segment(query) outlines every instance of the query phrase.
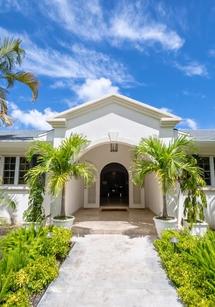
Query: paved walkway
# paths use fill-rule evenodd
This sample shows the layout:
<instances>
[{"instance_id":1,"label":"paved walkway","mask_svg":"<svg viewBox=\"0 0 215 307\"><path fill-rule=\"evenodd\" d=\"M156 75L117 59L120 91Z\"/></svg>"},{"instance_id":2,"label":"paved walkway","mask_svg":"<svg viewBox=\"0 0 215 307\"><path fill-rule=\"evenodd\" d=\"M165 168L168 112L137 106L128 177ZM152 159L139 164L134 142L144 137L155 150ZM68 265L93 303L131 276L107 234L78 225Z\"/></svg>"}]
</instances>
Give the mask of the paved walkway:
<instances>
[{"instance_id":1,"label":"paved walkway","mask_svg":"<svg viewBox=\"0 0 215 307\"><path fill-rule=\"evenodd\" d=\"M102 207L98 209L80 209L75 215L76 219L73 227L73 231L75 235L97 234L122 234L127 235L131 237L143 236L148 235L156 235L153 219L154 214L148 209L132 209L128 208L124 211L102 211Z\"/></svg>"},{"instance_id":2,"label":"paved walkway","mask_svg":"<svg viewBox=\"0 0 215 307\"><path fill-rule=\"evenodd\" d=\"M84 237L75 238L76 243L61 268L59 277L48 288L39 305L41 307L108 307L175 307L182 306L177 298L176 291L169 282L164 271L161 268L158 257L153 248L150 236L131 238L124 235L107 235L88 235Z\"/></svg>"}]
</instances>

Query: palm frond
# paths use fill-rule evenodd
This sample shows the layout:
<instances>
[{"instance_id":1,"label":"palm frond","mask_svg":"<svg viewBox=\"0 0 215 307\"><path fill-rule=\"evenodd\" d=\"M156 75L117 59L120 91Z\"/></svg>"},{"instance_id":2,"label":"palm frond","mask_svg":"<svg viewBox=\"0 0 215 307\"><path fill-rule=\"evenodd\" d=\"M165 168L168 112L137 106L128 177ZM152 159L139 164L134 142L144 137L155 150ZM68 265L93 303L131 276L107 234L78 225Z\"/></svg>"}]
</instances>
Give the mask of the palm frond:
<instances>
[{"instance_id":1,"label":"palm frond","mask_svg":"<svg viewBox=\"0 0 215 307\"><path fill-rule=\"evenodd\" d=\"M24 51L21 47L21 40L19 39L9 38L5 38L4 40L0 42L0 66L1 70L5 71L10 71L16 64L20 65L24 56L25 52Z\"/></svg>"},{"instance_id":2,"label":"palm frond","mask_svg":"<svg viewBox=\"0 0 215 307\"><path fill-rule=\"evenodd\" d=\"M3 124L8 126L12 125L12 121L10 117L9 115L8 117L8 107L6 99L6 90L1 87L0 88L0 120Z\"/></svg>"},{"instance_id":3,"label":"palm frond","mask_svg":"<svg viewBox=\"0 0 215 307\"><path fill-rule=\"evenodd\" d=\"M38 93L39 83L35 76L32 73L28 72L16 72L18 73L6 72L8 73L4 74L4 77L7 81L8 88L13 86L15 81L16 81L20 82L29 87L32 93L32 99L35 100L37 99Z\"/></svg>"},{"instance_id":4,"label":"palm frond","mask_svg":"<svg viewBox=\"0 0 215 307\"><path fill-rule=\"evenodd\" d=\"M74 134L67 138L61 143L61 144L58 149L59 152L63 152L62 153L66 159L71 159L75 160L81 151L87 146L89 142L88 141L84 136L78 134Z\"/></svg>"},{"instance_id":5,"label":"palm frond","mask_svg":"<svg viewBox=\"0 0 215 307\"><path fill-rule=\"evenodd\" d=\"M29 162L30 161L31 161L35 155L38 156L38 159L43 161L47 161L48 159L49 158L53 156L53 153L55 150L51 144L47 142L40 141L36 141L32 143L32 144L29 148L27 152L26 156Z\"/></svg>"}]
</instances>

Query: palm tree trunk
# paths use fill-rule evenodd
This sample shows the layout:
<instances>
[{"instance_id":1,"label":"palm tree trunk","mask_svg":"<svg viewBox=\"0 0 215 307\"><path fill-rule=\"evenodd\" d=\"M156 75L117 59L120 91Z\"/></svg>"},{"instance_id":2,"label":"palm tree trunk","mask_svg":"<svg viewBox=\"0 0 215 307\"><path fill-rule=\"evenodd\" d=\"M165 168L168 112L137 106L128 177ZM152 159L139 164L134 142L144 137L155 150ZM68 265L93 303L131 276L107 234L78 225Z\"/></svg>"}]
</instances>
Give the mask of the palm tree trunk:
<instances>
[{"instance_id":1,"label":"palm tree trunk","mask_svg":"<svg viewBox=\"0 0 215 307\"><path fill-rule=\"evenodd\" d=\"M66 216L65 203L65 185L62 190L61 206L61 216L65 217Z\"/></svg>"},{"instance_id":2,"label":"palm tree trunk","mask_svg":"<svg viewBox=\"0 0 215 307\"><path fill-rule=\"evenodd\" d=\"M167 208L167 200L166 193L163 192L163 209L162 216L163 218L167 218L168 217Z\"/></svg>"},{"instance_id":3,"label":"palm tree trunk","mask_svg":"<svg viewBox=\"0 0 215 307\"><path fill-rule=\"evenodd\" d=\"M162 185L163 195L163 209L162 216L165 220L168 216L167 209L167 200L166 189L166 185L165 178Z\"/></svg>"}]
</instances>

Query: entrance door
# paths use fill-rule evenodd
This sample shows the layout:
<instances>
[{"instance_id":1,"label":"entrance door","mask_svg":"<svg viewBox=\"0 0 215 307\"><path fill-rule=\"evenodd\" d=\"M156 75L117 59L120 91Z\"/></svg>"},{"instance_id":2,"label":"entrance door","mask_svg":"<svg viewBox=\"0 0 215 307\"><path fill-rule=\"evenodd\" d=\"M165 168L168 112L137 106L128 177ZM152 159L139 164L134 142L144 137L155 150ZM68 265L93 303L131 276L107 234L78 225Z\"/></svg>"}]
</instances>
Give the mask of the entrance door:
<instances>
[{"instance_id":1,"label":"entrance door","mask_svg":"<svg viewBox=\"0 0 215 307\"><path fill-rule=\"evenodd\" d=\"M100 178L100 204L102 205L106 205L123 204L128 205L129 201L129 192L128 186L129 188L128 182L129 178L128 177L128 173L125 167L122 165L118 163L111 163L107 165L102 169L102 170Z\"/></svg>"}]
</instances>

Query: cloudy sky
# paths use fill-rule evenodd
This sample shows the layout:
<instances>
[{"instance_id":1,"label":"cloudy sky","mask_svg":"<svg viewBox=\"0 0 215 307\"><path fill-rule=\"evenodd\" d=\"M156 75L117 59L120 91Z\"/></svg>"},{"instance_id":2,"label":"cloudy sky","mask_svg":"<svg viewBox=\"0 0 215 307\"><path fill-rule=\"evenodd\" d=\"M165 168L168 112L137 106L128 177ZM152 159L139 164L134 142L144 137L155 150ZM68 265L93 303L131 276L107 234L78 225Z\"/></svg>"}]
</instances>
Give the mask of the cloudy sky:
<instances>
[{"instance_id":1,"label":"cloudy sky","mask_svg":"<svg viewBox=\"0 0 215 307\"><path fill-rule=\"evenodd\" d=\"M15 122L14 128L45 129L50 128L44 119L54 116L58 112L88 100L94 99L109 93L117 92L152 105L159 108L163 108L183 118L181 127L194 129L199 128L215 128L215 2L211 0L162 0L145 0L137 1L111 0L107 1L91 0L0 0L0 37L11 36L21 38L26 54L22 69L35 73L40 81L39 99L33 104L29 91L22 86L16 86L9 95L9 102L10 110Z\"/></svg>"}]
</instances>

